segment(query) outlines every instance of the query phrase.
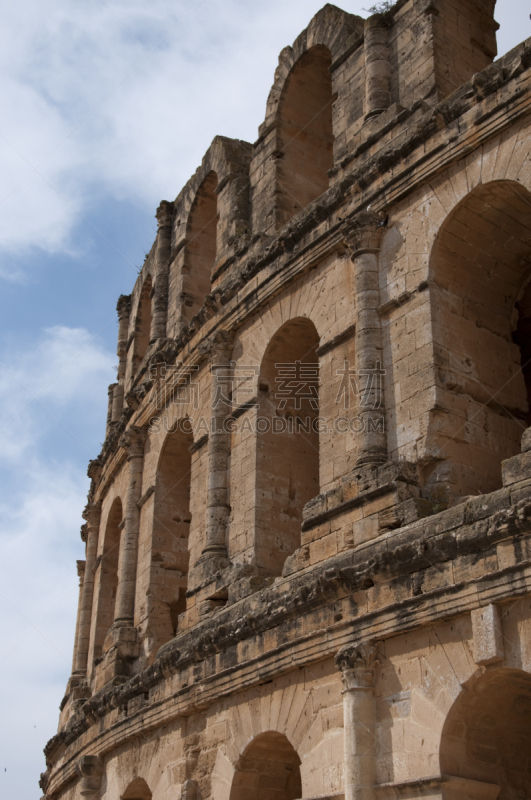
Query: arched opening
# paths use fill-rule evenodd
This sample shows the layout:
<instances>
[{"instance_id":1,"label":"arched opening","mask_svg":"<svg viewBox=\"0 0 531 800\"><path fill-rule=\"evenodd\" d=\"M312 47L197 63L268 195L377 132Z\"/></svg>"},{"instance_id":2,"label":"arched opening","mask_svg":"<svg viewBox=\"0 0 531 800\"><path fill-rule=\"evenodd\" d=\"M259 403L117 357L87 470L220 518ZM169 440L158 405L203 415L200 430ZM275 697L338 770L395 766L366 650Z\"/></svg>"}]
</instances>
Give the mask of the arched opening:
<instances>
[{"instance_id":1,"label":"arched opening","mask_svg":"<svg viewBox=\"0 0 531 800\"><path fill-rule=\"evenodd\" d=\"M115 605L118 583L118 570L121 538L122 504L120 498L116 498L110 509L105 530L102 553L98 568L100 573L98 598L95 618L96 622L94 642L94 658L101 657L104 640L114 621Z\"/></svg>"},{"instance_id":2,"label":"arched opening","mask_svg":"<svg viewBox=\"0 0 531 800\"><path fill-rule=\"evenodd\" d=\"M496 797L500 800L511 800L531 796L531 675L523 671L511 669L497 669L482 676L463 690L451 708L443 728L440 750L440 766L442 775L501 787L498 795L482 793L466 795L472 797ZM456 793L455 798L465 795Z\"/></svg>"},{"instance_id":3,"label":"arched opening","mask_svg":"<svg viewBox=\"0 0 531 800\"><path fill-rule=\"evenodd\" d=\"M319 493L319 439L316 421L319 414L319 361L316 352L320 340L312 322L305 318L297 318L287 323L275 334L266 351L260 368L259 387L260 400L257 427L256 521L255 544L256 565L272 575L280 575L285 561L301 544L302 511L306 503Z\"/></svg>"},{"instance_id":4,"label":"arched opening","mask_svg":"<svg viewBox=\"0 0 531 800\"><path fill-rule=\"evenodd\" d=\"M189 561L189 534L191 522L190 499L191 471L191 457L190 446L194 443L189 420L183 419L178 422L178 429L168 435L160 457L155 487L152 553L152 562L157 578L151 582L151 603L154 611L153 615L154 625L150 626L159 647L175 635L178 625L178 616L186 610L186 595Z\"/></svg>"},{"instance_id":5,"label":"arched opening","mask_svg":"<svg viewBox=\"0 0 531 800\"><path fill-rule=\"evenodd\" d=\"M306 52L296 63L286 81L279 104L279 154L277 181L277 220L280 227L329 188L328 172L333 166L333 145L334 141L332 119L332 86L330 69L331 61L330 51L322 45L317 45Z\"/></svg>"},{"instance_id":6,"label":"arched opening","mask_svg":"<svg viewBox=\"0 0 531 800\"><path fill-rule=\"evenodd\" d=\"M141 778L137 778L129 784L126 790L121 796L121 800L152 800L152 794L146 781Z\"/></svg>"},{"instance_id":7,"label":"arched opening","mask_svg":"<svg viewBox=\"0 0 531 800\"><path fill-rule=\"evenodd\" d=\"M528 283L524 288L519 299L516 301L517 319L516 326L513 333L513 339L520 349L520 360L522 368L522 374L525 386L528 410L523 416L527 426L531 426L531 283ZM531 259L527 267L531 274Z\"/></svg>"},{"instance_id":8,"label":"arched opening","mask_svg":"<svg viewBox=\"0 0 531 800\"><path fill-rule=\"evenodd\" d=\"M218 180L216 173L212 171L206 176L197 192L188 221L186 237L186 254L183 272L190 277L185 285L184 298L185 314L188 321L201 309L205 296L210 292L212 270L216 261L218 222L217 196L216 191Z\"/></svg>"},{"instance_id":9,"label":"arched opening","mask_svg":"<svg viewBox=\"0 0 531 800\"><path fill-rule=\"evenodd\" d=\"M302 790L300 768L301 761L292 745L284 735L271 731L257 736L250 744L236 763L229 800L295 800L302 797Z\"/></svg>"},{"instance_id":10,"label":"arched opening","mask_svg":"<svg viewBox=\"0 0 531 800\"><path fill-rule=\"evenodd\" d=\"M135 357L136 365L140 364L148 349L150 341L152 312L151 301L152 281L149 275L144 282L140 296L135 323Z\"/></svg>"},{"instance_id":11,"label":"arched opening","mask_svg":"<svg viewBox=\"0 0 531 800\"><path fill-rule=\"evenodd\" d=\"M510 181L498 181L478 186L454 209L441 228L433 249L430 265L433 280L431 293L436 380L441 390L438 397L438 410L433 428L444 466L434 470L444 477L453 495L479 494L496 490L501 484L500 461L519 452L521 435L530 420L528 399L531 395L530 291L526 290L531 270L531 195L520 184Z\"/></svg>"}]
</instances>

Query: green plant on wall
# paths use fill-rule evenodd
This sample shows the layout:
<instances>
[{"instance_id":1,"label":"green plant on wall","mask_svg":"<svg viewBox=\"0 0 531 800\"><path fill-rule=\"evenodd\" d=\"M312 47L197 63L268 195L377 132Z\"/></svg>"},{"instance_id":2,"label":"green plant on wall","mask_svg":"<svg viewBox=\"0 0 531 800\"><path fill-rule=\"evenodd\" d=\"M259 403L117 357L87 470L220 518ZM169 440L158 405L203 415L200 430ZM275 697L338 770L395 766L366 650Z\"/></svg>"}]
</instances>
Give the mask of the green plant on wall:
<instances>
[{"instance_id":1,"label":"green plant on wall","mask_svg":"<svg viewBox=\"0 0 531 800\"><path fill-rule=\"evenodd\" d=\"M377 14L385 14L391 11L396 3L389 0L382 0L382 2L377 3L368 9L362 9L372 15Z\"/></svg>"}]
</instances>

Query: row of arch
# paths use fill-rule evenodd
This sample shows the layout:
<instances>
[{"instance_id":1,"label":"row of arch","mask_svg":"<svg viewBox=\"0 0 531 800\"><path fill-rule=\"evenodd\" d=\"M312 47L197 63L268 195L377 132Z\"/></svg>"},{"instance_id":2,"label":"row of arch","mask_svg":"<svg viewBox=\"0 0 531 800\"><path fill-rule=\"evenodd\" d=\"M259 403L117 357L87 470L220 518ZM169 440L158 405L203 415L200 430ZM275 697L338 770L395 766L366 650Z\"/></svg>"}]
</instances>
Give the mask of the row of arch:
<instances>
[{"instance_id":1,"label":"row of arch","mask_svg":"<svg viewBox=\"0 0 531 800\"><path fill-rule=\"evenodd\" d=\"M406 93L418 100L416 81L418 76L405 55L403 64L395 51L392 63L387 52L390 18L376 14L367 21L327 4L314 18L293 44L282 51L267 105L266 118L256 145L217 137L194 176L178 198L173 243L178 249L184 238L186 245L181 291L182 301L182 322L188 323L201 308L211 288L214 266L228 256L227 243L252 228L255 233L271 235L280 230L291 218L323 194L330 187L329 174L345 150L346 142L361 127L361 119L383 111L393 102L409 107L410 103L400 96L400 88L411 82ZM468 58L453 66L451 76L445 64L439 99L491 63L494 32L494 3L490 2L478 17L477 9L463 9L463 21L471 14L475 44L486 36L490 44L471 48ZM144 296L150 293L149 277L143 276L145 282L141 289L135 326L136 337L135 356L137 365L146 353L146 339L149 335L149 310ZM371 109L371 90L363 84L371 74L376 84L390 84L383 93L388 99ZM226 184L234 184L234 190L226 193ZM338 99L342 111L333 112ZM348 70L342 65L352 57ZM347 132L359 120L360 126ZM436 71L441 71L437 58ZM420 9L412 9L415 17ZM396 30L393 39L396 51Z\"/></svg>"},{"instance_id":2,"label":"row of arch","mask_svg":"<svg viewBox=\"0 0 531 800\"><path fill-rule=\"evenodd\" d=\"M442 456L424 468L425 484L447 478L444 465L457 464L464 474L456 478L455 494L490 492L501 486L500 461L518 452L521 433L529 425L531 390L531 196L526 189L514 181L498 181L478 186L460 202L441 227L431 255L431 277L434 385L443 390L438 402L450 424L450 435L434 424L432 438ZM266 574L280 576L286 558L301 546L301 522L304 505L320 492L319 434L313 425L285 427L281 435L256 432L256 468L255 563ZM189 563L188 534L191 522L190 483L192 433L180 429L169 434L161 452L157 472L153 534L164 551L171 553L175 582L175 594L168 602L167 639L175 633L179 614L184 611ZM279 416L314 420L319 414L319 391L296 402L294 396L282 403L276 396L279 363L318 365L319 335L312 321L304 316L287 322L275 333L264 354L259 374L258 415L267 421ZM121 501L117 499L107 521L102 563L102 586L98 603L96 637L100 645L111 623L118 578ZM463 429L461 407L466 402L471 423L478 414L487 415L488 435L469 423L465 435L451 435Z\"/></svg>"},{"instance_id":3,"label":"row of arch","mask_svg":"<svg viewBox=\"0 0 531 800\"><path fill-rule=\"evenodd\" d=\"M299 318L284 325L273 338L265 354L260 372L259 416L271 424L257 434L256 482L258 487L256 514L256 564L265 574L280 576L285 560L301 545L301 527L303 508L319 491L319 438L316 426L312 424L318 415L317 369L318 361L316 351L319 339L315 326L309 319ZM173 596L163 602L166 619L164 642L176 634L179 615L185 611L190 556L189 549L189 533L192 519L191 500L193 427L182 420L175 430L167 434L158 462L156 473L152 530L152 547L155 552L164 552L165 568L172 573ZM103 546L99 563L100 583L95 610L94 656L99 658L107 632L113 623L120 570L120 549L123 524L123 502L118 496L110 508L103 536ZM279 367L286 363L308 365L312 374L312 390L300 398L291 393L288 397L277 397ZM282 434L269 435L274 419L296 418L296 423L282 426Z\"/></svg>"},{"instance_id":4,"label":"row of arch","mask_svg":"<svg viewBox=\"0 0 531 800\"><path fill-rule=\"evenodd\" d=\"M518 669L502 668L468 681L450 708L440 736L439 757L442 797L485 797L509 800L531 796L531 674ZM301 758L285 734L272 730L256 735L236 760L227 800L297 800L304 797L301 775ZM146 780L136 777L121 796L123 800L150 800L153 796ZM214 784L211 797L217 800L217 788Z\"/></svg>"},{"instance_id":5,"label":"row of arch","mask_svg":"<svg viewBox=\"0 0 531 800\"><path fill-rule=\"evenodd\" d=\"M326 46L316 45L304 53L293 67L287 79L279 102L277 118L277 136L274 160L274 214L277 230L329 188L329 171L333 165L333 148L334 138L332 116L333 95L330 69L331 53ZM212 153L203 172L210 167L188 201L183 196L184 234L185 243L181 286L182 322L188 322L201 310L205 297L211 292L213 272L231 232L230 217L238 214L236 206L241 206L240 216L248 212L250 191L248 174L252 148L250 147L232 180L246 178L226 199L220 200L220 183L226 176L218 174L220 169L234 170L225 141L218 137L211 149ZM152 315L153 278L148 274L141 286L133 328L135 337L134 356L136 366L141 362L149 346ZM250 219L239 221L239 234L249 231ZM178 226L174 235L176 243L182 235ZM236 203L233 194L240 195ZM241 193L248 196L242 200Z\"/></svg>"}]
</instances>

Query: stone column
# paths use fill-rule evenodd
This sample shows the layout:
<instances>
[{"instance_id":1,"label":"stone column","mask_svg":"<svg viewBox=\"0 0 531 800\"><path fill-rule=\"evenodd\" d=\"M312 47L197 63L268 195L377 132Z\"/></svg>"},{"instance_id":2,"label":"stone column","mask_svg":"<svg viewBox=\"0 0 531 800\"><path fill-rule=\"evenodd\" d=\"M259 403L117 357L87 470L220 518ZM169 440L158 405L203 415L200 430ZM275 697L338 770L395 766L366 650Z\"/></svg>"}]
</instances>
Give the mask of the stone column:
<instances>
[{"instance_id":1,"label":"stone column","mask_svg":"<svg viewBox=\"0 0 531 800\"><path fill-rule=\"evenodd\" d=\"M119 326L117 350L117 354L119 358L118 375L118 383L114 385L113 394L112 417L112 422L116 422L120 421L123 409L124 399L124 384L126 369L127 346L131 306L131 296L121 295L118 300L117 307Z\"/></svg>"},{"instance_id":2,"label":"stone column","mask_svg":"<svg viewBox=\"0 0 531 800\"><path fill-rule=\"evenodd\" d=\"M356 378L360 392L358 411L361 423L360 427L358 465L385 463L388 456L384 396L384 378L381 322L378 309L380 304L379 279L379 256L381 235L386 222L365 211L346 223L344 230L354 269L356 316L355 346L356 350Z\"/></svg>"},{"instance_id":3,"label":"stone column","mask_svg":"<svg viewBox=\"0 0 531 800\"><path fill-rule=\"evenodd\" d=\"M385 14L375 14L367 19L364 26L365 46L366 105L366 118L380 114L390 106L390 71L388 38L390 21Z\"/></svg>"},{"instance_id":4,"label":"stone column","mask_svg":"<svg viewBox=\"0 0 531 800\"><path fill-rule=\"evenodd\" d=\"M181 791L181 800L201 800L201 796L199 788L197 782L193 780L188 779L183 783Z\"/></svg>"},{"instance_id":5,"label":"stone column","mask_svg":"<svg viewBox=\"0 0 531 800\"><path fill-rule=\"evenodd\" d=\"M136 585L140 512L138 502L141 496L145 438L146 440L146 429L133 426L124 434L121 444L128 450L128 463L129 467L128 484L124 509L124 528L122 534L120 549L120 573L118 577L118 585L115 609L115 625L120 626L133 625Z\"/></svg>"},{"instance_id":6,"label":"stone column","mask_svg":"<svg viewBox=\"0 0 531 800\"><path fill-rule=\"evenodd\" d=\"M79 580L79 585L78 604L76 622L75 636L73 654L73 668L76 660L76 656L78 649L80 618L82 602L83 586L86 562L83 560L77 560L77 572Z\"/></svg>"},{"instance_id":7,"label":"stone column","mask_svg":"<svg viewBox=\"0 0 531 800\"><path fill-rule=\"evenodd\" d=\"M168 284L174 204L167 201L162 201L156 212L156 217L158 221L158 230L156 242L155 261L155 274L150 341L167 337Z\"/></svg>"},{"instance_id":8,"label":"stone column","mask_svg":"<svg viewBox=\"0 0 531 800\"><path fill-rule=\"evenodd\" d=\"M108 404L106 424L106 439L108 436L110 431L110 427L113 420L113 410L114 396L114 392L118 384L114 383L108 386Z\"/></svg>"},{"instance_id":9,"label":"stone column","mask_svg":"<svg viewBox=\"0 0 531 800\"><path fill-rule=\"evenodd\" d=\"M73 676L86 676L92 614L94 583L94 572L97 554L101 507L101 503L90 503L86 506L83 516L87 523L86 532L86 557L78 630L76 638L76 652L74 662Z\"/></svg>"},{"instance_id":10,"label":"stone column","mask_svg":"<svg viewBox=\"0 0 531 800\"><path fill-rule=\"evenodd\" d=\"M224 422L231 412L231 408L227 395L231 388L229 372L232 353L232 335L220 330L208 344L211 367L211 422L208 445L208 476L206 522L206 542L203 556L227 558L227 529L230 512L229 497L229 474L230 434L224 430Z\"/></svg>"},{"instance_id":11,"label":"stone column","mask_svg":"<svg viewBox=\"0 0 531 800\"><path fill-rule=\"evenodd\" d=\"M377 663L375 644L368 642L343 647L336 656L336 663L341 672L343 684L345 787L345 800L375 800L376 756L377 744L375 734L375 705L373 692L374 674Z\"/></svg>"}]
</instances>

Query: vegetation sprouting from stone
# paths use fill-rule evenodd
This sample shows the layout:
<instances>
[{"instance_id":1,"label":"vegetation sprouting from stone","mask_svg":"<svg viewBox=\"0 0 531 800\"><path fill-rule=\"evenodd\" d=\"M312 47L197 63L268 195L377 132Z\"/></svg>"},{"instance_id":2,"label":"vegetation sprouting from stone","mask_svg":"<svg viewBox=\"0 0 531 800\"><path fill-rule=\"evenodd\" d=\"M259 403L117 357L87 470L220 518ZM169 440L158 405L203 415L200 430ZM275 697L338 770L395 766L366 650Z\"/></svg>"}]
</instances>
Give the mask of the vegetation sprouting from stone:
<instances>
[{"instance_id":1,"label":"vegetation sprouting from stone","mask_svg":"<svg viewBox=\"0 0 531 800\"><path fill-rule=\"evenodd\" d=\"M390 13L393 9L396 3L389 0L382 0L382 2L377 3L367 9L362 9L372 15L379 14L385 14Z\"/></svg>"}]
</instances>

